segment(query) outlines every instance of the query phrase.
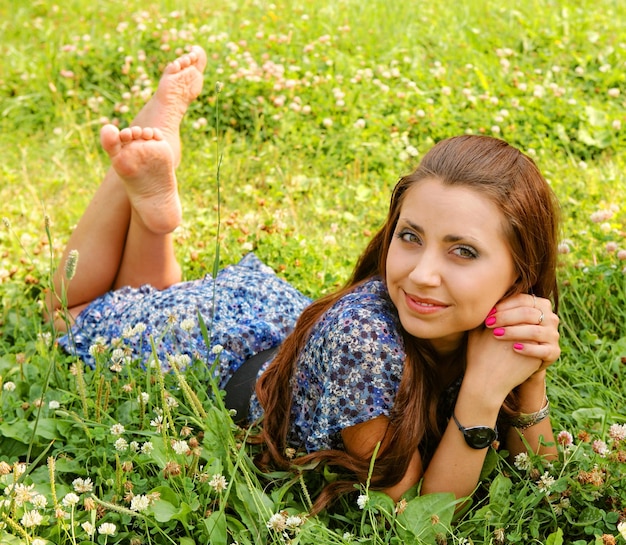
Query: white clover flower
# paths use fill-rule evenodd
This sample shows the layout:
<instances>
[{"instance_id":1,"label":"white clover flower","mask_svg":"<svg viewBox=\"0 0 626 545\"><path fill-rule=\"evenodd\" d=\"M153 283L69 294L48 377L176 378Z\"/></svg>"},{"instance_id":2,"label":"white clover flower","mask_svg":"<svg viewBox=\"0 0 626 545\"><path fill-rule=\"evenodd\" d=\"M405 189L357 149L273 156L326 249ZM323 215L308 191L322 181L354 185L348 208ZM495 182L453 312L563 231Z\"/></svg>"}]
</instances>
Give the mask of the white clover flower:
<instances>
[{"instance_id":1,"label":"white clover flower","mask_svg":"<svg viewBox=\"0 0 626 545\"><path fill-rule=\"evenodd\" d=\"M224 349L223 345L217 344L213 346L213 347L211 350L211 354L216 355L218 355L222 353Z\"/></svg>"},{"instance_id":2,"label":"white clover flower","mask_svg":"<svg viewBox=\"0 0 626 545\"><path fill-rule=\"evenodd\" d=\"M191 358L186 354L178 354L174 355L168 355L167 358L170 364L172 364L179 369L185 369L191 362Z\"/></svg>"},{"instance_id":3,"label":"white clover flower","mask_svg":"<svg viewBox=\"0 0 626 545\"><path fill-rule=\"evenodd\" d=\"M52 338L52 334L49 332L42 332L38 334L38 339L44 343L47 347L50 343Z\"/></svg>"},{"instance_id":4,"label":"white clover flower","mask_svg":"<svg viewBox=\"0 0 626 545\"><path fill-rule=\"evenodd\" d=\"M595 440L592 444L592 448L594 452L603 457L604 457L609 453L609 449L605 442L601 440Z\"/></svg>"},{"instance_id":5,"label":"white clover flower","mask_svg":"<svg viewBox=\"0 0 626 545\"><path fill-rule=\"evenodd\" d=\"M146 331L147 327L145 323L141 322L137 322L139 323L135 324L134 329L135 334L139 335Z\"/></svg>"},{"instance_id":6,"label":"white clover flower","mask_svg":"<svg viewBox=\"0 0 626 545\"><path fill-rule=\"evenodd\" d=\"M90 537L94 535L96 530L95 526L91 523L89 522L85 522L81 524L81 526L86 533Z\"/></svg>"},{"instance_id":7,"label":"white clover flower","mask_svg":"<svg viewBox=\"0 0 626 545\"><path fill-rule=\"evenodd\" d=\"M150 398L150 397L149 393L145 392L141 392L137 397L137 402L141 404L147 404Z\"/></svg>"},{"instance_id":8,"label":"white clover flower","mask_svg":"<svg viewBox=\"0 0 626 545\"><path fill-rule=\"evenodd\" d=\"M595 223L601 223L606 221L612 218L614 214L612 210L598 210L590 215L590 220Z\"/></svg>"},{"instance_id":9,"label":"white clover flower","mask_svg":"<svg viewBox=\"0 0 626 545\"><path fill-rule=\"evenodd\" d=\"M514 460L514 464L517 469L521 471L526 471L530 470L532 466L532 462L527 452L521 452L515 456Z\"/></svg>"},{"instance_id":10,"label":"white clover flower","mask_svg":"<svg viewBox=\"0 0 626 545\"><path fill-rule=\"evenodd\" d=\"M28 485L21 483L17 483L12 487L10 486L5 489L5 494L12 493L15 502L17 506L21 506L25 503L31 501L37 494L34 490L35 485L33 484Z\"/></svg>"},{"instance_id":11,"label":"white clover flower","mask_svg":"<svg viewBox=\"0 0 626 545\"><path fill-rule=\"evenodd\" d=\"M152 442L148 441L142 444L141 448L141 452L144 454L150 454L154 449Z\"/></svg>"},{"instance_id":12,"label":"white clover flower","mask_svg":"<svg viewBox=\"0 0 626 545\"><path fill-rule=\"evenodd\" d=\"M626 521L623 521L617 525L617 529L622 537L626 540Z\"/></svg>"},{"instance_id":13,"label":"white clover flower","mask_svg":"<svg viewBox=\"0 0 626 545\"><path fill-rule=\"evenodd\" d=\"M33 527L38 526L42 523L43 519L43 515L42 515L36 510L32 510L30 511L26 511L20 521L20 522L25 528L29 528Z\"/></svg>"},{"instance_id":14,"label":"white clover flower","mask_svg":"<svg viewBox=\"0 0 626 545\"><path fill-rule=\"evenodd\" d=\"M539 490L547 493L554 484L556 480L546 471L540 478L537 483Z\"/></svg>"},{"instance_id":15,"label":"white clover flower","mask_svg":"<svg viewBox=\"0 0 626 545\"><path fill-rule=\"evenodd\" d=\"M132 511L141 512L145 511L149 507L150 503L150 498L146 495L135 495L131 501L130 508Z\"/></svg>"},{"instance_id":16,"label":"white clover flower","mask_svg":"<svg viewBox=\"0 0 626 545\"><path fill-rule=\"evenodd\" d=\"M73 480L72 485L75 491L79 493L84 493L93 491L93 483L90 478L77 478Z\"/></svg>"},{"instance_id":17,"label":"white clover flower","mask_svg":"<svg viewBox=\"0 0 626 545\"><path fill-rule=\"evenodd\" d=\"M125 356L125 350L122 348L116 348L112 351L111 356L111 360L118 363L124 360Z\"/></svg>"},{"instance_id":18,"label":"white clover flower","mask_svg":"<svg viewBox=\"0 0 626 545\"><path fill-rule=\"evenodd\" d=\"M150 421L150 425L156 428L156 431L159 432L161 431L164 425L163 415L159 414L155 417L155 418Z\"/></svg>"},{"instance_id":19,"label":"white clover flower","mask_svg":"<svg viewBox=\"0 0 626 545\"><path fill-rule=\"evenodd\" d=\"M360 509L363 510L367 504L370 498L366 495L360 495L357 499L357 504Z\"/></svg>"},{"instance_id":20,"label":"white clover flower","mask_svg":"<svg viewBox=\"0 0 626 545\"><path fill-rule=\"evenodd\" d=\"M209 482L209 484L216 492L220 492L224 491L227 487L228 483L224 476L220 474L215 474Z\"/></svg>"},{"instance_id":21,"label":"white clover flower","mask_svg":"<svg viewBox=\"0 0 626 545\"><path fill-rule=\"evenodd\" d=\"M175 397L171 396L167 396L165 401L166 401L167 406L171 408L177 408L179 405L179 403Z\"/></svg>"},{"instance_id":22,"label":"white clover flower","mask_svg":"<svg viewBox=\"0 0 626 545\"><path fill-rule=\"evenodd\" d=\"M297 515L287 516L285 523L288 528L293 529L291 530L296 529L304 523L304 519L300 516Z\"/></svg>"},{"instance_id":23,"label":"white clover flower","mask_svg":"<svg viewBox=\"0 0 626 545\"><path fill-rule=\"evenodd\" d=\"M15 390L17 388L16 387L15 383L11 381L8 381L3 384L3 390L6 391L11 392Z\"/></svg>"},{"instance_id":24,"label":"white clover flower","mask_svg":"<svg viewBox=\"0 0 626 545\"><path fill-rule=\"evenodd\" d=\"M34 507L38 509L42 509L46 507L48 502L47 503L47 499L44 495L40 494L37 494L31 499L31 503Z\"/></svg>"},{"instance_id":25,"label":"white clover flower","mask_svg":"<svg viewBox=\"0 0 626 545\"><path fill-rule=\"evenodd\" d=\"M138 452L140 447L138 442L136 441L131 441L129 445L130 450L133 452Z\"/></svg>"},{"instance_id":26,"label":"white clover flower","mask_svg":"<svg viewBox=\"0 0 626 545\"><path fill-rule=\"evenodd\" d=\"M562 446L567 447L573 444L573 438L572 434L564 430L563 430L557 434L557 443L561 444Z\"/></svg>"},{"instance_id":27,"label":"white clover flower","mask_svg":"<svg viewBox=\"0 0 626 545\"><path fill-rule=\"evenodd\" d=\"M72 492L70 492L64 497L62 501L62 505L69 508L74 507L80 500L78 495Z\"/></svg>"},{"instance_id":28,"label":"white clover flower","mask_svg":"<svg viewBox=\"0 0 626 545\"><path fill-rule=\"evenodd\" d=\"M569 244L565 243L567 242L563 242L558 245L558 253L561 254L569 254L571 250Z\"/></svg>"},{"instance_id":29,"label":"white clover flower","mask_svg":"<svg viewBox=\"0 0 626 545\"><path fill-rule=\"evenodd\" d=\"M60 403L56 400L51 400L48 404L48 408L51 410L55 410L60 408Z\"/></svg>"},{"instance_id":30,"label":"white clover flower","mask_svg":"<svg viewBox=\"0 0 626 545\"><path fill-rule=\"evenodd\" d=\"M172 442L172 447L175 452L180 455L183 455L188 453L190 449L187 442L183 440L179 440Z\"/></svg>"},{"instance_id":31,"label":"white clover flower","mask_svg":"<svg viewBox=\"0 0 626 545\"><path fill-rule=\"evenodd\" d=\"M115 524L111 523L102 523L98 528L98 533L102 535L111 536L115 534L117 529Z\"/></svg>"},{"instance_id":32,"label":"white clover flower","mask_svg":"<svg viewBox=\"0 0 626 545\"><path fill-rule=\"evenodd\" d=\"M267 528L271 530L274 530L278 532L282 532L286 527L286 520L283 514L279 513L274 513L270 518L266 524Z\"/></svg>"},{"instance_id":33,"label":"white clover flower","mask_svg":"<svg viewBox=\"0 0 626 545\"><path fill-rule=\"evenodd\" d=\"M180 326L183 331L190 332L194 329L195 325L195 321L194 320L190 318L185 318L187 319L182 320L180 324Z\"/></svg>"},{"instance_id":34,"label":"white clover flower","mask_svg":"<svg viewBox=\"0 0 626 545\"><path fill-rule=\"evenodd\" d=\"M110 431L112 435L117 436L122 435L125 431L125 427L120 423L118 423L111 426Z\"/></svg>"},{"instance_id":35,"label":"white clover flower","mask_svg":"<svg viewBox=\"0 0 626 545\"><path fill-rule=\"evenodd\" d=\"M125 452L128 448L128 443L125 438L120 437L115 441L114 445L116 450L120 452Z\"/></svg>"},{"instance_id":36,"label":"white clover flower","mask_svg":"<svg viewBox=\"0 0 626 545\"><path fill-rule=\"evenodd\" d=\"M609 436L615 441L620 441L626 439L626 424L612 424L609 429Z\"/></svg>"},{"instance_id":37,"label":"white clover flower","mask_svg":"<svg viewBox=\"0 0 626 545\"><path fill-rule=\"evenodd\" d=\"M34 538L31 543L31 545L47 545L48 541L44 539L40 538Z\"/></svg>"}]
</instances>

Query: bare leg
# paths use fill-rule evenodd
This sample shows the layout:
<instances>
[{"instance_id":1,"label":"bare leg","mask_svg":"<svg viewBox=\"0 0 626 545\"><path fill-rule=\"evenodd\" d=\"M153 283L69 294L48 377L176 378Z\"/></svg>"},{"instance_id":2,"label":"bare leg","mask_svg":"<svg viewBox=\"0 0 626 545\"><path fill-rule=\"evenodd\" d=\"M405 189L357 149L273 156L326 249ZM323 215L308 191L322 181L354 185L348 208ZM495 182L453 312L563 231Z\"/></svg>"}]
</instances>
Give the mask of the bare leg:
<instances>
[{"instance_id":1,"label":"bare leg","mask_svg":"<svg viewBox=\"0 0 626 545\"><path fill-rule=\"evenodd\" d=\"M161 207L161 215L147 215L149 227L142 223L142 218L131 206L127 189L136 185L137 177L127 160L140 144L137 140L147 140L152 147L168 145L169 160L174 168L180 161L179 126L188 106L200 93L203 81L202 73L206 65L206 55L200 47L194 46L189 54L184 55L167 66L155 94L134 119L134 124L152 127L160 131L158 137L144 133L143 129L133 128L130 133L123 131L117 136L113 127L103 128L102 143L115 164L108 172L72 235L61 259L63 265L70 250L78 249L79 259L76 274L67 287L65 303L74 317L87 304L110 289L128 285L137 286L148 282L159 288L164 288L180 280L180 269L175 258L171 232L180 221L180 207L178 197L172 195L171 187L176 194L176 177L166 175L168 189L163 189L160 179L155 181L158 190L152 195L141 183L137 205L144 211L146 202L156 203L158 194L170 203ZM61 307L62 284L66 283L62 265L54 276L54 293L49 294L47 304L49 314ZM150 248L150 253L145 252L140 260L137 248ZM170 210L171 216L166 218L163 214L164 209ZM147 241L139 240L147 231L149 236ZM135 138L138 129L142 132L140 138Z\"/></svg>"}]
</instances>

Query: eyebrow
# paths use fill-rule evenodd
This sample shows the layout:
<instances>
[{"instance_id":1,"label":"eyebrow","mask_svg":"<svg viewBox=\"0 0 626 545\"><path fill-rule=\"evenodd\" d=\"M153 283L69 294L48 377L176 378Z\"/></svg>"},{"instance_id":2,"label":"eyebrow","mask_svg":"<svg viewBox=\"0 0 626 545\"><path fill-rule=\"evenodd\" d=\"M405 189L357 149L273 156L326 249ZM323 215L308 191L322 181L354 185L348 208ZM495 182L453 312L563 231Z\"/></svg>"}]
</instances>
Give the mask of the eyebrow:
<instances>
[{"instance_id":1,"label":"eyebrow","mask_svg":"<svg viewBox=\"0 0 626 545\"><path fill-rule=\"evenodd\" d=\"M470 235L461 236L463 235L448 234L444 237L443 241L448 243L452 243L461 241L466 240L472 240L478 242L478 239ZM403 222L417 232L423 235L425 233L424 229L420 226L405 218L400 217L397 223Z\"/></svg>"}]
</instances>

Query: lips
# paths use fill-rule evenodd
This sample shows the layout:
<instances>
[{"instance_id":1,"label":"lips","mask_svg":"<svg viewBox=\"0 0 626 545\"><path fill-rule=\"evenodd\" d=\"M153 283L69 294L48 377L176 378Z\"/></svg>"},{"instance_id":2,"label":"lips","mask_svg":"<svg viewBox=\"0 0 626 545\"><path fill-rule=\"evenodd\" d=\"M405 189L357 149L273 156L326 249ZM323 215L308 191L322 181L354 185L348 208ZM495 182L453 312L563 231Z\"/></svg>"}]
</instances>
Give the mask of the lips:
<instances>
[{"instance_id":1,"label":"lips","mask_svg":"<svg viewBox=\"0 0 626 545\"><path fill-rule=\"evenodd\" d=\"M434 299L415 296L404 292L407 307L413 312L425 315L432 314L442 311L449 306L444 303Z\"/></svg>"}]
</instances>

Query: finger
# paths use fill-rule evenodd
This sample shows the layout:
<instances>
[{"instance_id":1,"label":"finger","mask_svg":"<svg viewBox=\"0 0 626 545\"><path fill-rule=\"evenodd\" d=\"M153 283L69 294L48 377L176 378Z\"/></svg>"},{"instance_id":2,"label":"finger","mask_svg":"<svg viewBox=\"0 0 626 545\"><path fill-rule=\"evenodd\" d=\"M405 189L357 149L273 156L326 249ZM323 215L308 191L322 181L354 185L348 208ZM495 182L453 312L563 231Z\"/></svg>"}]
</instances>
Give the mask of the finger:
<instances>
[{"instance_id":1,"label":"finger","mask_svg":"<svg viewBox=\"0 0 626 545\"><path fill-rule=\"evenodd\" d=\"M557 327L546 327L545 321L551 317L546 317L543 325L529 324L517 324L506 326L499 326L492 329L492 334L497 338L505 341L516 342L532 342L538 344L558 344L560 335Z\"/></svg>"},{"instance_id":2,"label":"finger","mask_svg":"<svg viewBox=\"0 0 626 545\"><path fill-rule=\"evenodd\" d=\"M518 306L507 309L497 309L495 313L489 314L484 322L485 326L491 328L504 327L521 324L541 326L551 328L558 328L559 320L558 316L550 310L538 307L534 308L525 306L517 307Z\"/></svg>"},{"instance_id":3,"label":"finger","mask_svg":"<svg viewBox=\"0 0 626 545\"><path fill-rule=\"evenodd\" d=\"M557 361L560 356L560 349L557 345L514 342L512 345L514 351L519 354L533 359L537 359L541 360L541 367L545 368Z\"/></svg>"},{"instance_id":4,"label":"finger","mask_svg":"<svg viewBox=\"0 0 626 545\"><path fill-rule=\"evenodd\" d=\"M538 297L532 294L517 294L504 299L496 304L495 308L497 312L508 310L519 307L537 308L546 312L552 310L552 304L549 299Z\"/></svg>"}]
</instances>

